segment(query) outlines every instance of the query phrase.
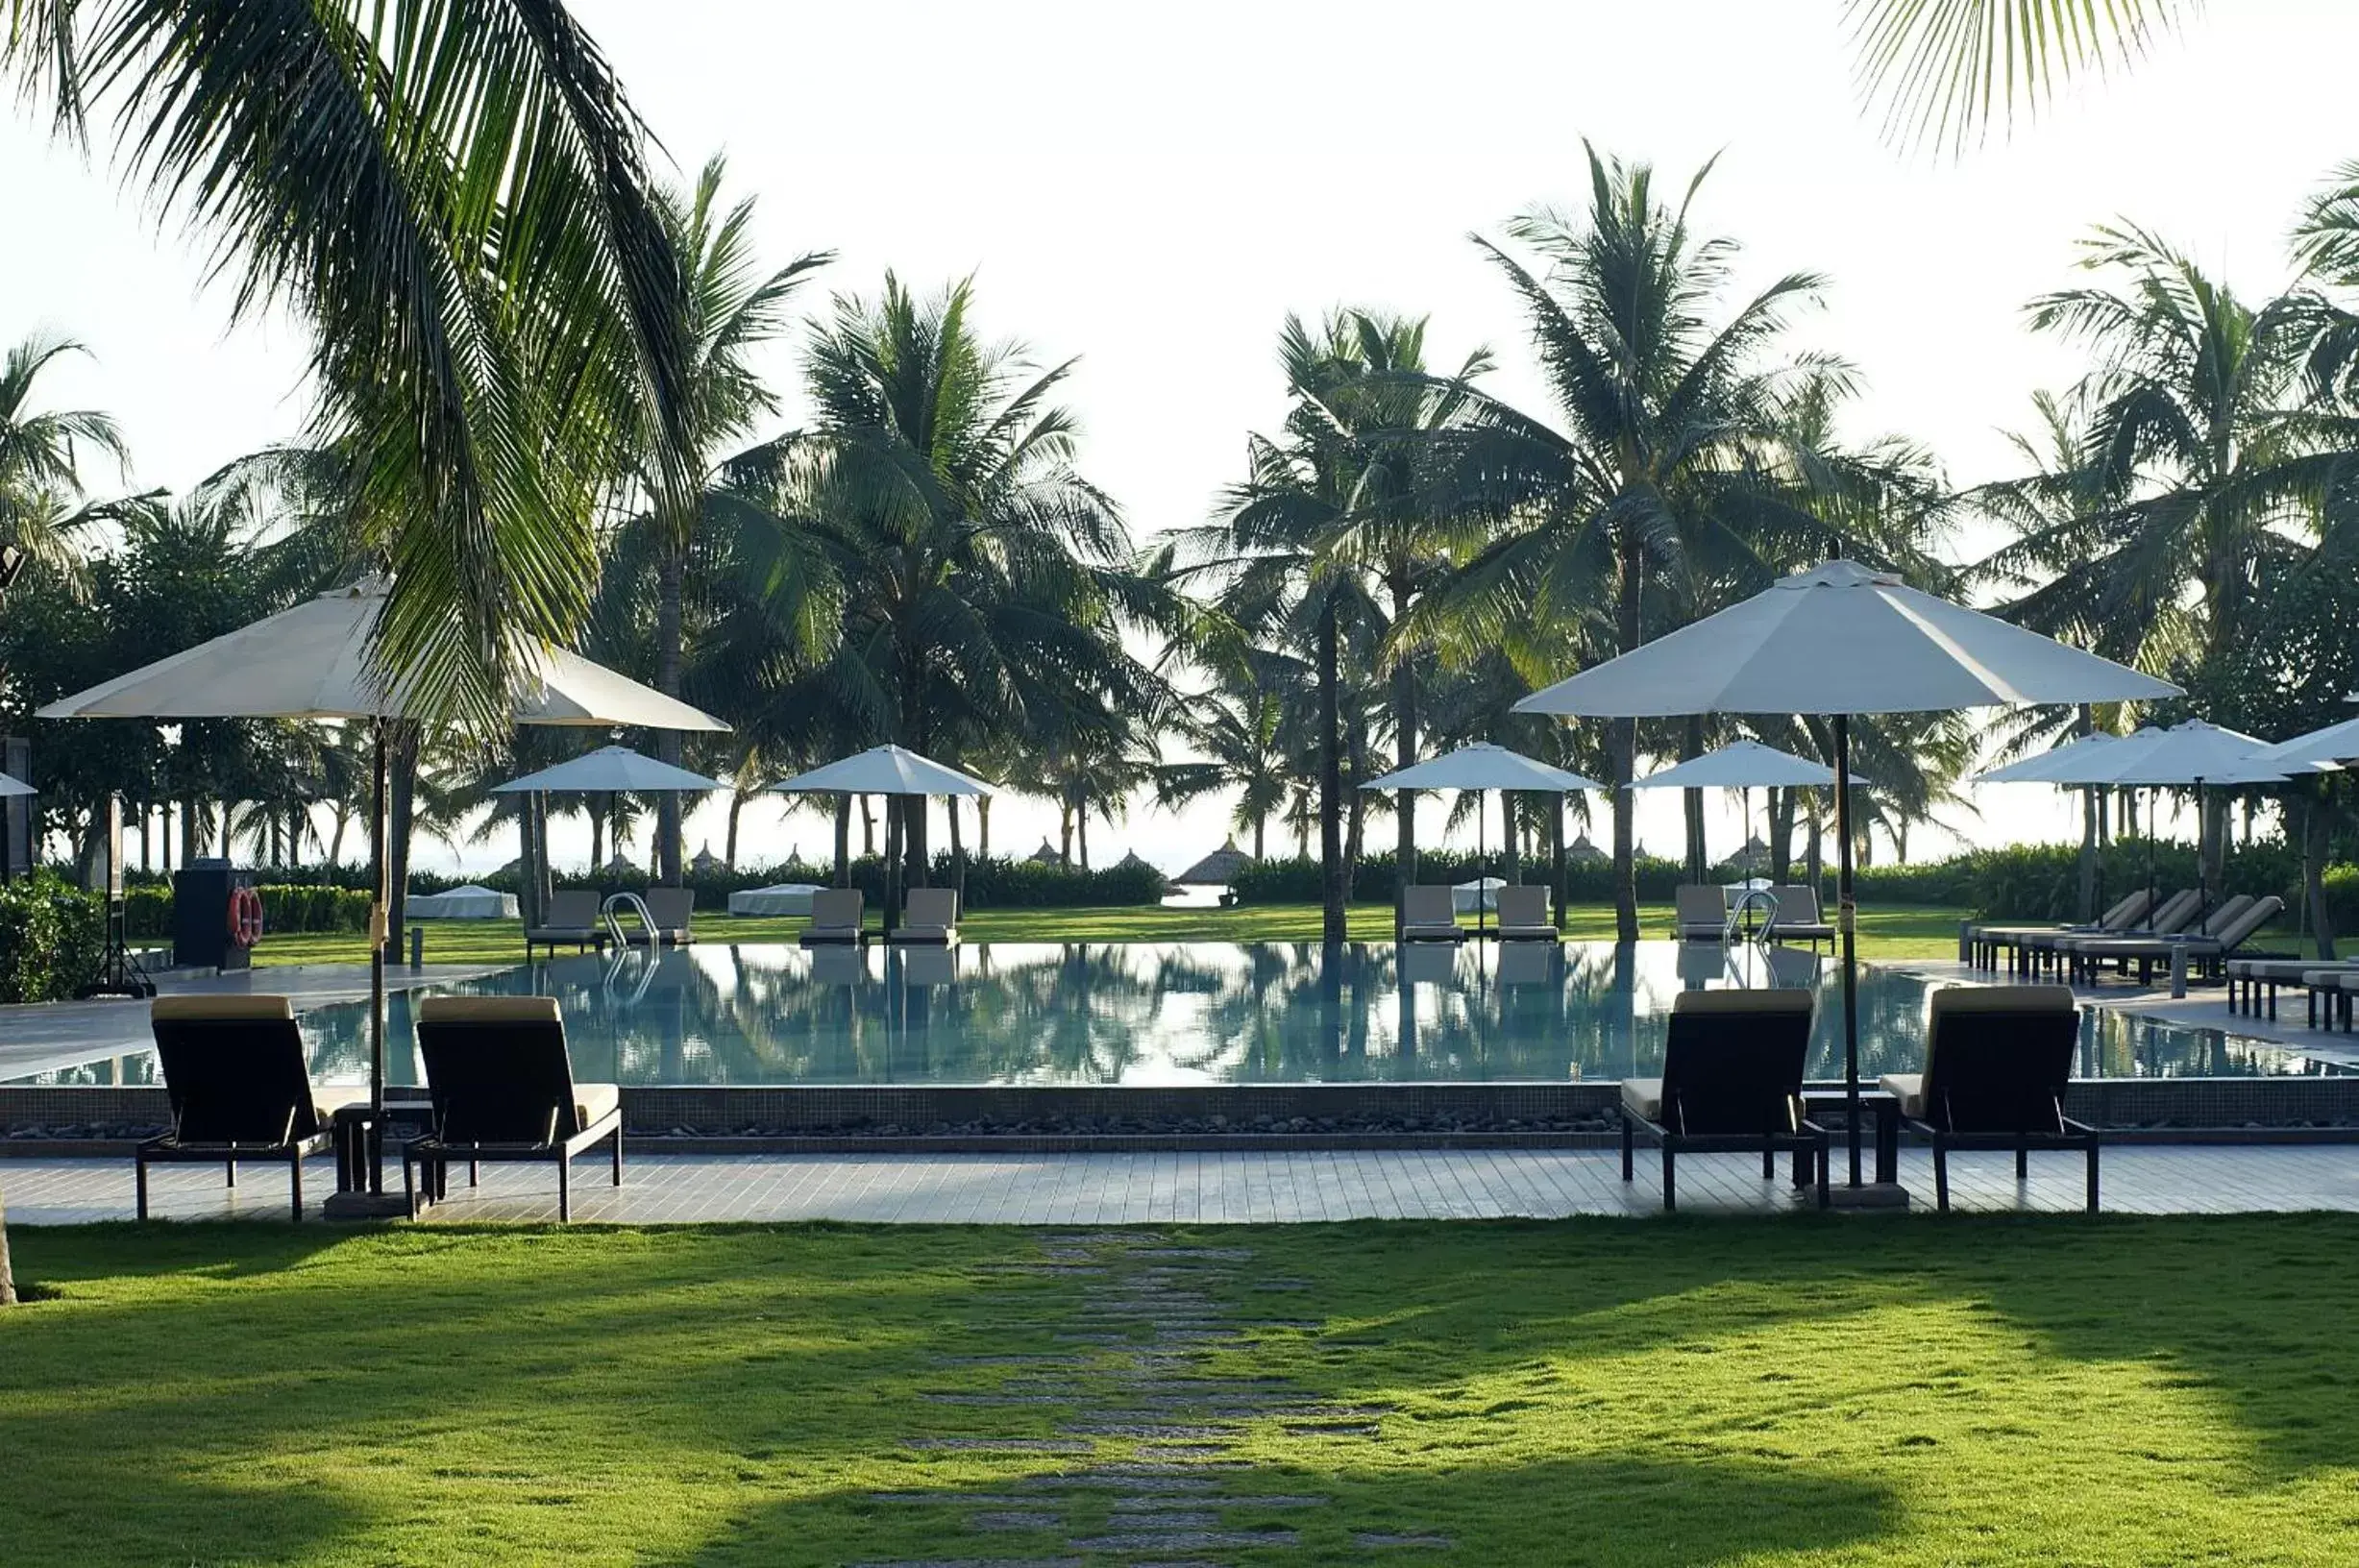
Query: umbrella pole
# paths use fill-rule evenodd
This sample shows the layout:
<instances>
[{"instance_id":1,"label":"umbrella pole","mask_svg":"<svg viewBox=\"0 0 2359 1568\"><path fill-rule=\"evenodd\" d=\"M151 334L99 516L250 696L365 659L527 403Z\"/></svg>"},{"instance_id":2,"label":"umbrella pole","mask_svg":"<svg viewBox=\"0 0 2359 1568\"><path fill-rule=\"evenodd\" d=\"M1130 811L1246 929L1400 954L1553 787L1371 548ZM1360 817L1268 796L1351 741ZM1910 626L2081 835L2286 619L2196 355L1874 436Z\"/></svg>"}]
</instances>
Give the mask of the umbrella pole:
<instances>
[{"instance_id":1,"label":"umbrella pole","mask_svg":"<svg viewBox=\"0 0 2359 1568\"><path fill-rule=\"evenodd\" d=\"M1836 713L1833 717L1835 785L1835 826L1838 855L1838 930L1841 943L1849 1172L1849 1185L1855 1188L1861 1186L1861 1110L1858 1060L1853 849L1850 815L1850 779L1848 762L1848 716Z\"/></svg>"},{"instance_id":2,"label":"umbrella pole","mask_svg":"<svg viewBox=\"0 0 2359 1568\"><path fill-rule=\"evenodd\" d=\"M1485 928L1485 881L1489 871L1485 832L1484 800L1486 792L1477 790L1478 872L1476 880L1476 897L1478 917L1478 943L1482 938Z\"/></svg>"},{"instance_id":3,"label":"umbrella pole","mask_svg":"<svg viewBox=\"0 0 2359 1568\"><path fill-rule=\"evenodd\" d=\"M386 727L383 718L373 719L372 808L376 866L374 901L370 917L370 967L371 1116L369 1139L369 1191L382 1192L382 1155L387 1057L385 1039L386 1005L384 972L390 898L387 881L390 868L387 799Z\"/></svg>"}]
</instances>

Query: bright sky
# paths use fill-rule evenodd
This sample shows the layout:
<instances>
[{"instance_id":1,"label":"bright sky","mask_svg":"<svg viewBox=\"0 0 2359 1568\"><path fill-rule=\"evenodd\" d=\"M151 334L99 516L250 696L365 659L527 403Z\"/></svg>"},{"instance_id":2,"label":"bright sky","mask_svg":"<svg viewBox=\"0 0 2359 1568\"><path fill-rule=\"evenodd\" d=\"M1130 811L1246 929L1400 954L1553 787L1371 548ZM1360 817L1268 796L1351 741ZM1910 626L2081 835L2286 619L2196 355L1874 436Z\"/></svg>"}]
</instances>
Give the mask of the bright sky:
<instances>
[{"instance_id":1,"label":"bright sky","mask_svg":"<svg viewBox=\"0 0 2359 1568\"><path fill-rule=\"evenodd\" d=\"M735 188L760 196L759 234L772 257L831 247L843 257L814 287L873 291L886 266L924 287L975 271L985 330L1024 339L1043 360L1082 355L1069 397L1085 420L1085 471L1120 499L1139 533L1197 522L1241 463L1244 431L1273 427L1283 410L1271 346L1282 316L1345 302L1431 314L1438 361L1487 342L1502 355L1501 390L1540 406L1512 301L1465 238L1535 204L1578 205L1585 189L1581 142L1656 165L1675 184L1719 154L1697 206L1699 228L1743 240L1742 282L1808 268L1831 277L1828 305L1799 341L1850 356L1869 387L1854 434L1902 431L1932 446L1960 483L2007 472L2001 429L2026 423L2029 392L2070 380L2076 360L2021 330L2026 300L2075 282L2075 243L2094 223L2124 215L2156 230L2254 296L2285 281L2284 237L2298 201L2359 144L2349 134L2347 68L2359 55L2359 9L2320 0L2245 0L2213 6L2127 77L2095 84L1960 162L1896 153L1859 110L1835 0L1673 0L1606 4L1203 3L1173 12L1042 0L795 8L715 0L576 0L680 170L725 149ZM0 208L18 219L0 259L0 338L59 329L95 351L46 382L51 399L111 408L128 428L141 484L178 487L300 426L304 338L285 325L229 328L196 252L17 110L0 115ZM1225 811L1208 807L1177 820L1144 805L1092 845L1102 862L1129 847L1176 868L1218 842ZM2069 821L2050 791L2018 785L1981 791L1978 841L2063 836ZM822 827L748 811L751 852L822 847ZM997 845L1026 848L1054 821L1047 808L1011 799L994 814ZM1677 798L1641 796L1640 839L1677 852ZM1743 836L1733 800L1711 805L1715 855ZM716 806L691 819L689 845L723 834ZM790 390L797 361L782 344L769 369ZM502 842L467 853L474 868L509 858Z\"/></svg>"}]
</instances>

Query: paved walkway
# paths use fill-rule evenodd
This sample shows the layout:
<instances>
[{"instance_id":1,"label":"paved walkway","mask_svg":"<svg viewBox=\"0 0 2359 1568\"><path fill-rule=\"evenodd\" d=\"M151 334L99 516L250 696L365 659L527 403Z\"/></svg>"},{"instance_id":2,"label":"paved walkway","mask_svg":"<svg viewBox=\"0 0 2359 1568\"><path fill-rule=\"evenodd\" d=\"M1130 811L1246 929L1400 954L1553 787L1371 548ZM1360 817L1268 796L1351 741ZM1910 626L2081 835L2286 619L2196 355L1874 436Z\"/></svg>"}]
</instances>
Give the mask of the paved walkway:
<instances>
[{"instance_id":1,"label":"paved walkway","mask_svg":"<svg viewBox=\"0 0 2359 1568\"><path fill-rule=\"evenodd\" d=\"M631 1159L624 1188L611 1188L602 1157L584 1157L574 1168L575 1219L640 1223L815 1220L1043 1225L1309 1222L1366 1218L1477 1218L1655 1213L1660 1197L1655 1158L1643 1151L1635 1183L1623 1186L1615 1150L1528 1151L1488 1150L890 1156L644 1156ZM2103 1209L2117 1213L2206 1213L2359 1209L2359 1145L2298 1147L2154 1146L2111 1148L2103 1154ZM33 1225L129 1219L134 1212L130 1160L0 1160L0 1188L11 1223ZM2030 1181L2018 1186L2006 1152L1954 1156L1954 1202L1964 1210L2073 1212L2083 1203L2078 1156L2033 1155ZM284 1216L286 1192L283 1169L254 1164L233 1191L211 1166L159 1166L150 1171L153 1213L173 1219ZM1769 1213L1793 1206L1794 1193L1780 1181L1763 1182L1755 1156L1691 1156L1679 1162L1682 1211ZM547 1167L485 1166L481 1188L470 1190L455 1170L452 1200L432 1216L449 1220L554 1220L554 1177ZM1929 1154L1904 1148L1901 1173L1918 1208L1933 1205ZM332 1169L324 1159L306 1166L306 1195L312 1204L332 1189Z\"/></svg>"}]
</instances>

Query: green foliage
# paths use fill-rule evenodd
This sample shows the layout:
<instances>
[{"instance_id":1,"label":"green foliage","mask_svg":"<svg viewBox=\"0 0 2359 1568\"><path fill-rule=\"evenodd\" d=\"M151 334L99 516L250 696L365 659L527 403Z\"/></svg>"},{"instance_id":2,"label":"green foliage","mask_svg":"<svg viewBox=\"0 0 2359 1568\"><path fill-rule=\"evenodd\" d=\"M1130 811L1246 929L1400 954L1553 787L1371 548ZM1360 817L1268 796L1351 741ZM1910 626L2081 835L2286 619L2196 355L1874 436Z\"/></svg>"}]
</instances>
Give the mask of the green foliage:
<instances>
[{"instance_id":1,"label":"green foliage","mask_svg":"<svg viewBox=\"0 0 2359 1568\"><path fill-rule=\"evenodd\" d=\"M0 888L0 1004L63 1000L96 973L104 943L104 913L99 899L75 888L51 871L44 870Z\"/></svg>"},{"instance_id":2,"label":"green foliage","mask_svg":"<svg viewBox=\"0 0 2359 1568\"><path fill-rule=\"evenodd\" d=\"M1319 864L1314 859L1293 857L1248 864L1230 883L1240 904L1293 903L1319 897ZM1464 883L1482 875L1508 876L1506 856L1496 851L1480 857L1470 852L1427 850L1417 856L1416 880L1421 883ZM1353 869L1350 896L1353 902L1397 904L1399 880L1395 856L1388 852L1364 857ZM1611 865L1604 862L1568 863L1568 905L1613 902ZM1649 856L1635 860L1638 897L1649 902L1667 902L1685 876L1679 863ZM1524 861L1518 879L1526 883L1548 883L1553 872L1547 855Z\"/></svg>"},{"instance_id":3,"label":"green foliage","mask_svg":"<svg viewBox=\"0 0 2359 1568\"><path fill-rule=\"evenodd\" d=\"M265 938L274 933L365 933L371 897L368 892L323 885L265 885L257 886L262 899ZM126 932L133 938L169 938L173 931L174 899L169 886L146 885L127 887L125 897Z\"/></svg>"}]
</instances>

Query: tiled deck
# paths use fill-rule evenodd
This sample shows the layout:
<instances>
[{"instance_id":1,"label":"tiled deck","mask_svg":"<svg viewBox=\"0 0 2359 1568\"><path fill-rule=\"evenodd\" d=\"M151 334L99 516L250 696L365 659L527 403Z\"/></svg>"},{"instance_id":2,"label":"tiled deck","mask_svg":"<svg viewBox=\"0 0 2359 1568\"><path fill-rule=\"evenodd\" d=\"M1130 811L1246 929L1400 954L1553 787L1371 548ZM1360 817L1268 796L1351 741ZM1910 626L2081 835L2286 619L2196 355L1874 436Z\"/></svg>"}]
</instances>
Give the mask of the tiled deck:
<instances>
[{"instance_id":1,"label":"tiled deck","mask_svg":"<svg viewBox=\"0 0 2359 1568\"><path fill-rule=\"evenodd\" d=\"M1656 1160L1642 1150L1636 1182L1625 1188L1613 1150L1561 1151L1384 1151L892 1156L651 1156L632 1159L624 1188L611 1188L602 1161L587 1156L574 1168L575 1219L640 1223L830 1220L869 1222L1079 1225L1176 1222L1277 1223L1372 1218L1476 1218L1656 1213L1659 1200ZM2103 1158L2103 1208L2110 1213L2207 1213L2359 1209L2359 1145L2300 1147L2160 1146L2109 1148ZM130 1160L0 1160L0 1188L11 1222L27 1225L130 1219L134 1212ZM2074 1212L2082 1205L2080 1159L2063 1154L2034 1155L2029 1182L2018 1187L2007 1153L1977 1153L1953 1158L1954 1203L1964 1210ZM151 1171L153 1212L169 1219L285 1216L283 1170L255 1164L230 1191L213 1166L161 1166ZM1682 1212L1776 1213L1795 1201L1783 1182L1762 1182L1755 1156L1692 1156L1680 1162ZM543 1166L485 1166L483 1188L470 1192L455 1170L452 1201L434 1213L442 1220L553 1221L554 1176ZM1929 1155L1904 1148L1901 1173L1919 1210L1933 1204ZM332 1170L324 1159L307 1166L306 1196L312 1204L332 1189Z\"/></svg>"}]
</instances>

